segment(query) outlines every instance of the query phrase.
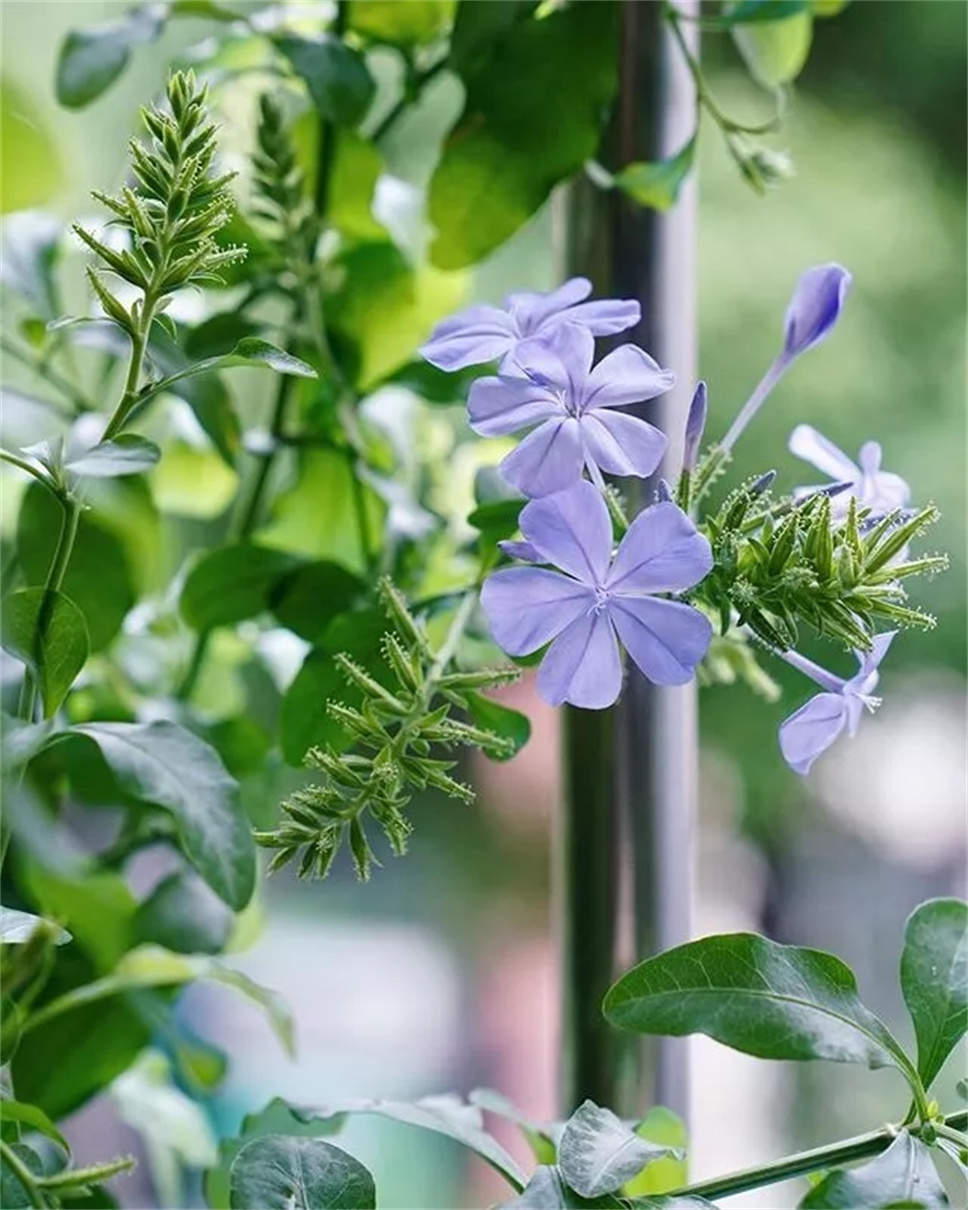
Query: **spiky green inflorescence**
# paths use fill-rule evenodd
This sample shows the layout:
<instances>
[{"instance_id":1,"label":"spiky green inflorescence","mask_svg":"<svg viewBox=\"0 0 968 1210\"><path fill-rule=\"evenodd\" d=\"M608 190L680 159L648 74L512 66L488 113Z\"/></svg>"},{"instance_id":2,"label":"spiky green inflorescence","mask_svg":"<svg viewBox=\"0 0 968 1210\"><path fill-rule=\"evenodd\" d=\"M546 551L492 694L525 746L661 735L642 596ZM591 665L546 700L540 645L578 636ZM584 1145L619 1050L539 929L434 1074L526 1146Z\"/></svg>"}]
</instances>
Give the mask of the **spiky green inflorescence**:
<instances>
[{"instance_id":1,"label":"spiky green inflorescence","mask_svg":"<svg viewBox=\"0 0 968 1210\"><path fill-rule=\"evenodd\" d=\"M897 561L909 544L938 519L938 510L931 504L910 515L899 509L872 524L867 511L852 498L845 519L832 518L830 496L820 492L799 503L789 499L774 501L752 479L729 494L718 511L701 524L712 545L715 568L692 595L718 622L722 636L737 626L747 628L768 647L781 651L797 646L802 623L852 649L868 650L873 632L886 627L932 628L935 619L908 604L903 581L913 576L936 573L947 568L947 557L935 555Z\"/></svg>"},{"instance_id":2,"label":"spiky green inflorescence","mask_svg":"<svg viewBox=\"0 0 968 1210\"><path fill-rule=\"evenodd\" d=\"M515 745L493 732L452 716L454 711L470 712L470 695L517 679L515 669L461 671L452 669L454 650L474 602L474 594L465 597L443 646L435 652L395 586L386 578L380 586L382 600L393 629L384 635L382 649L387 676L381 681L345 654L334 657L345 678L363 694L358 708L330 701L328 711L355 740L350 754L318 747L307 753L306 764L326 774L326 782L296 790L282 806L282 820L274 831L255 834L259 844L276 851L270 865L271 871L299 858L298 876L324 877L343 842L348 841L358 876L365 881L375 860L363 825L366 813L383 831L395 854L405 853L411 825L404 812L415 793L432 787L461 802L473 802L474 790L451 775L457 760L440 752L459 746L473 747L498 758L512 755Z\"/></svg>"},{"instance_id":3,"label":"spiky green inflorescence","mask_svg":"<svg viewBox=\"0 0 968 1210\"><path fill-rule=\"evenodd\" d=\"M257 147L252 156L255 197L250 210L265 223L268 237L280 250L286 262L298 272L301 265L313 263L320 226L307 185L306 175L298 163L293 142L285 123L282 108L270 94L262 94L259 99L259 121L257 129Z\"/></svg>"},{"instance_id":4,"label":"spiky green inflorescence","mask_svg":"<svg viewBox=\"0 0 968 1210\"><path fill-rule=\"evenodd\" d=\"M245 248L220 248L214 237L230 220L235 206L226 188L235 173L213 174L217 131L207 114L207 88L197 86L193 73L172 73L166 90L169 112L156 104L141 113L149 138L146 144L132 138L129 145L135 185L123 187L116 196L95 192L94 196L114 213L114 225L128 233L130 247L116 250L76 223L73 229L82 241L96 253L106 268L143 291L144 299L129 310L110 291L96 270L88 269L90 282L109 316L130 331L138 328L142 314L160 309L175 289L217 281L221 269L244 258Z\"/></svg>"}]
</instances>

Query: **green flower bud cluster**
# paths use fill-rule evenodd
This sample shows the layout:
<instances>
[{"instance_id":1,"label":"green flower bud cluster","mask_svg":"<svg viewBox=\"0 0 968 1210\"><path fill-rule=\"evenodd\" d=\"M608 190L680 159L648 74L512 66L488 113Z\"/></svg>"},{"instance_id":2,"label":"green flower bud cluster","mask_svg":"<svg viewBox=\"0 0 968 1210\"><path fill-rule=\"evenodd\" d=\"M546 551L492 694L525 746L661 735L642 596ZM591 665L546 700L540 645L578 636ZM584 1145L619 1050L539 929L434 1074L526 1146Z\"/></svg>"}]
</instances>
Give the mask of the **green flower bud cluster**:
<instances>
[{"instance_id":1,"label":"green flower bud cluster","mask_svg":"<svg viewBox=\"0 0 968 1210\"><path fill-rule=\"evenodd\" d=\"M362 702L355 708L335 701L328 704L329 712L354 739L353 751L344 754L329 747L311 749L306 764L326 774L326 782L297 790L282 804L282 820L275 830L255 834L259 844L275 850L270 872L299 857L298 876L324 877L343 842L348 842L358 876L366 881L375 860L364 826L365 813L382 829L395 855L404 854L412 826L404 813L415 792L433 788L465 804L474 800L474 790L451 775L457 761L443 751L459 746L475 747L496 758L512 755L515 745L492 731L455 717L453 712L471 713L470 695L517 679L516 670L453 670L453 651L474 598L466 598L444 645L435 653L397 588L386 578L380 586L382 600L393 629L383 636L384 679L379 679L345 654L334 657L345 678L362 693Z\"/></svg>"},{"instance_id":2,"label":"green flower bud cluster","mask_svg":"<svg viewBox=\"0 0 968 1210\"><path fill-rule=\"evenodd\" d=\"M255 196L250 211L265 222L267 236L280 250L286 260L296 266L313 263L320 226L307 186L306 175L298 163L290 134L286 127L282 108L272 95L264 92L259 99L260 110L257 131L257 146L251 157L254 172L253 181Z\"/></svg>"}]
</instances>

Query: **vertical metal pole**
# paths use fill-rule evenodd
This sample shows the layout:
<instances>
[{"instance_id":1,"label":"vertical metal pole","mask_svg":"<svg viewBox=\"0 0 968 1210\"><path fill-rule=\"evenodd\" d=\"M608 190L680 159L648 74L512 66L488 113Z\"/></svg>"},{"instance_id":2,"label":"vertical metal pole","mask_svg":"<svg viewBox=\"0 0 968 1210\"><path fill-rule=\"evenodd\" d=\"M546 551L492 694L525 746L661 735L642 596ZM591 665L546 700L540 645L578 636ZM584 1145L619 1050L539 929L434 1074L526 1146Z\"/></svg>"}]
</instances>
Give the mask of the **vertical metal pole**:
<instances>
[{"instance_id":1,"label":"vertical metal pole","mask_svg":"<svg viewBox=\"0 0 968 1210\"><path fill-rule=\"evenodd\" d=\"M695 686L657 690L632 667L621 703L605 716L567 708L564 728L566 788L560 864L564 955L565 1024L562 1111L568 1111L585 1096L632 1116L650 1103L663 1103L686 1118L689 1078L685 1040L662 1039L652 1046L638 1045L613 1033L600 1016L601 998L615 974L635 961L687 939L691 933L697 787L697 703ZM617 192L603 193L584 181L576 186L569 201L566 235L568 270L592 277L598 296L639 298L643 323L629 336L677 373L677 388L662 400L644 405L640 413L668 433L669 451L662 472L670 480L678 473L685 416L696 377L697 313L695 280L696 182L685 184L676 207L664 215L640 208ZM664 158L680 149L693 133L696 110L692 79L666 27L662 0L621 0L619 95L605 150L609 167ZM638 488L635 509L651 502L655 484L632 481L624 486ZM699 0L676 0L684 16L698 16Z\"/></svg>"}]
</instances>

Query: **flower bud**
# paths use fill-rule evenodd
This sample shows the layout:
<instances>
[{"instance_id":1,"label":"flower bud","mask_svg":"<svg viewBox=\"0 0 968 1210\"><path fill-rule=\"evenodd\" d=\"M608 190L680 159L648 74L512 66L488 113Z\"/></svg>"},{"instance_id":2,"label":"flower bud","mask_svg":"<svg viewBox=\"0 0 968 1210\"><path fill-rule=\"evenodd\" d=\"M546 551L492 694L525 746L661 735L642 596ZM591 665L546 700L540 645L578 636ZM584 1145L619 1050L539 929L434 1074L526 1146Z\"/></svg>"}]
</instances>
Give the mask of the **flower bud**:
<instances>
[{"instance_id":1,"label":"flower bud","mask_svg":"<svg viewBox=\"0 0 968 1210\"><path fill-rule=\"evenodd\" d=\"M705 382L701 381L697 384L690 406L686 422L683 457L683 470L692 471L695 466L706 423L707 413L707 390Z\"/></svg>"},{"instance_id":2,"label":"flower bud","mask_svg":"<svg viewBox=\"0 0 968 1210\"><path fill-rule=\"evenodd\" d=\"M852 280L851 274L839 264L828 264L809 269L800 277L786 315L784 339L784 352L788 359L797 356L826 338L837 322Z\"/></svg>"}]
</instances>

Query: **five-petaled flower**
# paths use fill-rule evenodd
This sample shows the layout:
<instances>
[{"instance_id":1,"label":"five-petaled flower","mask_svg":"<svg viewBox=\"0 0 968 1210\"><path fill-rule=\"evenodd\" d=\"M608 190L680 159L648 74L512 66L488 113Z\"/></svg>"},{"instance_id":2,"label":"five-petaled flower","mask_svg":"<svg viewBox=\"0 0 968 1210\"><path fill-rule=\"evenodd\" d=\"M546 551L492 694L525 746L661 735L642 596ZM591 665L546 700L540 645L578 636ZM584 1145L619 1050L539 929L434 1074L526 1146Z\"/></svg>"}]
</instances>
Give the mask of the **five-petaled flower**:
<instances>
[{"instance_id":1,"label":"five-petaled flower","mask_svg":"<svg viewBox=\"0 0 968 1210\"><path fill-rule=\"evenodd\" d=\"M613 335L632 328L641 318L640 304L633 300L586 300L593 286L586 278L576 276L549 294L514 293L505 298L505 310L489 305L473 306L439 323L419 352L425 359L442 370L451 371L498 359L502 359L502 371L514 373L514 354L520 342L534 336L549 337L565 322L578 323L595 336Z\"/></svg>"},{"instance_id":2,"label":"five-petaled flower","mask_svg":"<svg viewBox=\"0 0 968 1210\"><path fill-rule=\"evenodd\" d=\"M803 775L808 773L814 760L830 746L845 729L850 737L856 733L864 708L872 712L880 703L880 699L872 696L879 679L878 669L897 632L874 635L870 652L856 652L860 670L851 678L845 679L836 676L794 651L784 653L783 658L818 684L825 691L816 695L780 725L779 738L782 755L791 769Z\"/></svg>"},{"instance_id":3,"label":"five-petaled flower","mask_svg":"<svg viewBox=\"0 0 968 1210\"><path fill-rule=\"evenodd\" d=\"M593 710L608 707L618 698L623 680L618 637L646 678L661 686L687 683L708 648L713 628L704 614L686 603L654 595L681 592L701 581L713 566L709 543L677 505L662 502L643 510L633 522L612 558L613 528L603 496L588 481L579 481L566 491L527 503L520 516L520 528L532 550L551 567L515 567L494 572L483 585L481 602L494 639L510 656L528 655L550 643L538 673L538 690L552 706L567 702Z\"/></svg>"},{"instance_id":4,"label":"five-petaled flower","mask_svg":"<svg viewBox=\"0 0 968 1210\"><path fill-rule=\"evenodd\" d=\"M870 509L872 520L900 508L905 508L910 501L910 487L899 475L880 470L882 453L881 445L871 440L861 447L857 463L810 425L802 424L793 429L788 445L792 453L847 487L831 497L832 515L839 520L848 513L850 497L856 497L858 505ZM797 498L812 494L828 485L797 488L794 494Z\"/></svg>"},{"instance_id":5,"label":"five-petaled flower","mask_svg":"<svg viewBox=\"0 0 968 1210\"><path fill-rule=\"evenodd\" d=\"M601 487L601 471L622 476L648 476L658 467L666 446L665 434L647 422L613 409L652 398L670 389L675 380L671 371L661 369L649 355L633 344L622 345L592 367L595 340L587 328L567 322L551 334L520 343L515 355L524 376L490 376L477 379L471 386L468 401L470 423L475 432L485 436L505 435L533 425L538 425L499 465L505 479L528 497L538 497L565 490L581 478L584 467Z\"/></svg>"}]
</instances>

